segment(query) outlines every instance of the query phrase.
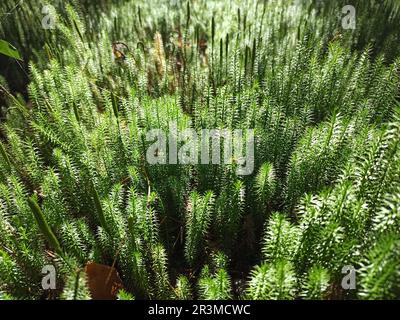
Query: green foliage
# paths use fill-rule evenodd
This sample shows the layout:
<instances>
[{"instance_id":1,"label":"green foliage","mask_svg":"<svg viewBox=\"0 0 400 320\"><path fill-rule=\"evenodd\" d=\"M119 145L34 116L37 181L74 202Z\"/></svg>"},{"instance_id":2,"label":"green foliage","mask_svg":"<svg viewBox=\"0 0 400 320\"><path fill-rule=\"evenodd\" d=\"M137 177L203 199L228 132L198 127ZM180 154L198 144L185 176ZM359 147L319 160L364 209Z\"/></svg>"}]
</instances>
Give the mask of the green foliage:
<instances>
[{"instance_id":1,"label":"green foliage","mask_svg":"<svg viewBox=\"0 0 400 320\"><path fill-rule=\"evenodd\" d=\"M267 206L270 200L274 193L276 186L276 180L275 173L273 167L270 163L264 163L260 168L258 173L256 177L256 191L262 208Z\"/></svg>"},{"instance_id":2,"label":"green foliage","mask_svg":"<svg viewBox=\"0 0 400 320\"><path fill-rule=\"evenodd\" d=\"M177 300L192 300L193 298L192 290L190 284L186 276L180 275L182 276L179 276L176 282L175 294Z\"/></svg>"},{"instance_id":3,"label":"green foliage","mask_svg":"<svg viewBox=\"0 0 400 320\"><path fill-rule=\"evenodd\" d=\"M61 295L61 299L66 300L90 300L91 298L89 290L87 287L87 281L84 272L79 271L75 274L73 273L67 278L65 286Z\"/></svg>"},{"instance_id":4,"label":"green foliage","mask_svg":"<svg viewBox=\"0 0 400 320\"><path fill-rule=\"evenodd\" d=\"M263 258L267 261L276 261L284 259L290 260L294 255L296 251L298 245L299 231L297 227L291 225L287 220L284 215L278 213L274 213L269 220L264 237L264 241L262 249Z\"/></svg>"},{"instance_id":5,"label":"green foliage","mask_svg":"<svg viewBox=\"0 0 400 320\"><path fill-rule=\"evenodd\" d=\"M166 0L52 1L58 15L55 29L44 30L41 25L42 8L48 1L22 1L14 11L15 1L0 2L0 12L6 14L0 25L0 38L16 45L27 66L16 60L1 59L0 190L0 299L39 299L45 297L40 285L43 265L54 264L62 291L52 298L73 299L91 299L83 267L89 262L116 266L126 291L119 291L118 299L328 299L348 297L362 299L396 299L400 298L399 241L400 219L400 68L400 10L394 1L352 1L357 10L357 29L343 30L338 17L347 1L188 1L183 5ZM145 138L149 130L162 129L168 136L174 134L173 123L179 131L190 128L199 134L205 129L255 129L254 172L246 177L235 174L240 160L235 155L228 164L150 164L145 158L152 143ZM350 293L340 290L342 267L352 264L356 269L357 289Z\"/></svg>"},{"instance_id":6,"label":"green foliage","mask_svg":"<svg viewBox=\"0 0 400 320\"><path fill-rule=\"evenodd\" d=\"M231 280L226 270L223 268L217 267L214 273L210 273L206 265L202 271L198 284L199 289L200 299L205 300L229 300L232 296L232 289Z\"/></svg>"},{"instance_id":7,"label":"green foliage","mask_svg":"<svg viewBox=\"0 0 400 320\"><path fill-rule=\"evenodd\" d=\"M0 300L7 301L17 300L15 298L8 294L5 294L0 292Z\"/></svg>"},{"instance_id":8,"label":"green foliage","mask_svg":"<svg viewBox=\"0 0 400 320\"><path fill-rule=\"evenodd\" d=\"M339 116L335 115L327 123L323 123L320 128L311 128L306 132L293 153L288 174L286 203L291 208L297 203L299 198L305 193L314 191L332 183L335 177L337 177L352 147L352 143L349 138L354 134L353 125Z\"/></svg>"},{"instance_id":9,"label":"green foliage","mask_svg":"<svg viewBox=\"0 0 400 320\"><path fill-rule=\"evenodd\" d=\"M122 290L119 291L117 296L118 298L118 300L135 300L135 297L131 294L122 289Z\"/></svg>"},{"instance_id":10,"label":"green foliage","mask_svg":"<svg viewBox=\"0 0 400 320\"><path fill-rule=\"evenodd\" d=\"M186 220L186 239L185 256L189 264L193 264L199 257L204 247L207 233L211 219L214 199L213 193L210 191L203 196L202 196L195 192L191 193L188 204Z\"/></svg>"},{"instance_id":11,"label":"green foliage","mask_svg":"<svg viewBox=\"0 0 400 320\"><path fill-rule=\"evenodd\" d=\"M364 299L381 299L381 297L386 297L390 299L394 299L399 296L400 290L399 282L400 276L399 258L400 250L400 243L398 234L389 234L387 235L382 235L371 249L367 251L364 258L361 263L360 276L360 287L359 296Z\"/></svg>"},{"instance_id":12,"label":"green foliage","mask_svg":"<svg viewBox=\"0 0 400 320\"><path fill-rule=\"evenodd\" d=\"M0 53L11 58L17 59L21 59L20 55L17 49L11 45L11 44L6 41L0 39Z\"/></svg>"},{"instance_id":13,"label":"green foliage","mask_svg":"<svg viewBox=\"0 0 400 320\"><path fill-rule=\"evenodd\" d=\"M39 226L39 228L51 246L57 253L61 255L63 253L62 252L59 241L57 239L54 234L51 230L42 212L35 199L33 198L29 198L28 201L29 207L30 207L35 218Z\"/></svg>"},{"instance_id":14,"label":"green foliage","mask_svg":"<svg viewBox=\"0 0 400 320\"><path fill-rule=\"evenodd\" d=\"M280 300L293 299L296 292L296 278L291 263L284 260L282 260L274 264L264 264L257 266L251 273L251 277L249 281L249 286L247 290L247 299L258 300L275 299Z\"/></svg>"},{"instance_id":15,"label":"green foliage","mask_svg":"<svg viewBox=\"0 0 400 320\"><path fill-rule=\"evenodd\" d=\"M303 285L303 289L302 296L306 299L316 300L320 300L326 298L329 285L330 278L328 272L323 268L319 266L313 266L309 271L309 273L306 278Z\"/></svg>"},{"instance_id":16,"label":"green foliage","mask_svg":"<svg viewBox=\"0 0 400 320\"><path fill-rule=\"evenodd\" d=\"M153 248L152 257L152 270L154 273L154 282L155 294L157 298L162 299L166 299L171 296L171 289L169 281L167 261L167 257L164 249L162 245L158 245Z\"/></svg>"},{"instance_id":17,"label":"green foliage","mask_svg":"<svg viewBox=\"0 0 400 320\"><path fill-rule=\"evenodd\" d=\"M240 228L240 223L243 215L244 209L245 188L243 182L230 177L227 179L229 184L223 186L220 194L215 202L215 223L213 226L214 232L219 238L222 247L227 251L232 250L235 243L236 243Z\"/></svg>"}]
</instances>

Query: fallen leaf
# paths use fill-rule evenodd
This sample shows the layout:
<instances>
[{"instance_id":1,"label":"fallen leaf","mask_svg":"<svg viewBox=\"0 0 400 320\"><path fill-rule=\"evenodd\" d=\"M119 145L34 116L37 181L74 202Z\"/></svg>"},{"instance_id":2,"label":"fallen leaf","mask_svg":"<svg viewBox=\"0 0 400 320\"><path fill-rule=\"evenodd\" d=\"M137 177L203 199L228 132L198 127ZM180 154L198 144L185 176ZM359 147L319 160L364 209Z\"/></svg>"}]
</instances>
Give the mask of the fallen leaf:
<instances>
[{"instance_id":1,"label":"fallen leaf","mask_svg":"<svg viewBox=\"0 0 400 320\"><path fill-rule=\"evenodd\" d=\"M91 262L86 265L85 269L86 275L87 273L88 286L93 300L114 300L117 298L117 294L119 290L123 289L123 285L122 281L119 276L117 270L113 267L95 263Z\"/></svg>"}]
</instances>

